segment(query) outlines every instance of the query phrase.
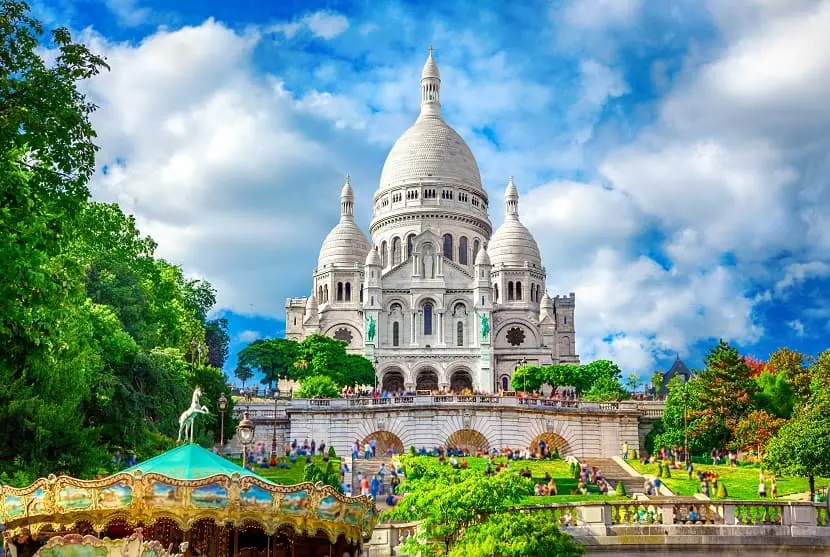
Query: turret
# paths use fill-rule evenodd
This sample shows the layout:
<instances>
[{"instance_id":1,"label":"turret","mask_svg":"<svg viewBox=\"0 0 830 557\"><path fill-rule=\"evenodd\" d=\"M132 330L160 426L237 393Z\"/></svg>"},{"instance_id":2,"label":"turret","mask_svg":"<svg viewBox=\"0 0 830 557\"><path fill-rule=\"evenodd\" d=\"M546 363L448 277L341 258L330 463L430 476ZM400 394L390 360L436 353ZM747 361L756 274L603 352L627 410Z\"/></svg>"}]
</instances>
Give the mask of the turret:
<instances>
[{"instance_id":1,"label":"turret","mask_svg":"<svg viewBox=\"0 0 830 557\"><path fill-rule=\"evenodd\" d=\"M382 262L376 246L370 249L367 255L364 267L364 288L363 305L364 309L379 308L381 304Z\"/></svg>"}]
</instances>

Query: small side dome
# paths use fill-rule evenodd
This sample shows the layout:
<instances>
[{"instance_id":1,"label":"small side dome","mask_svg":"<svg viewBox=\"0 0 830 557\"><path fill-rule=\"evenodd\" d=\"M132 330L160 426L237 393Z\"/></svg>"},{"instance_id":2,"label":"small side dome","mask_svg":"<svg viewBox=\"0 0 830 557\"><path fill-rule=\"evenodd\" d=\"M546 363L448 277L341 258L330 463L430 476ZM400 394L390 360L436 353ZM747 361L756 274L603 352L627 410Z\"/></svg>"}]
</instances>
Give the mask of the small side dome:
<instances>
[{"instance_id":1,"label":"small side dome","mask_svg":"<svg viewBox=\"0 0 830 557\"><path fill-rule=\"evenodd\" d=\"M373 247L375 248L370 249L365 261L365 266L374 266L381 267L382 263L381 259L378 253L377 247Z\"/></svg>"},{"instance_id":2,"label":"small side dome","mask_svg":"<svg viewBox=\"0 0 830 557\"><path fill-rule=\"evenodd\" d=\"M331 231L322 244L318 260L318 270L334 265L341 266L363 266L371 246L366 236L360 228L351 220L341 220Z\"/></svg>"},{"instance_id":3,"label":"small side dome","mask_svg":"<svg viewBox=\"0 0 830 557\"><path fill-rule=\"evenodd\" d=\"M544 294L541 299L540 306L543 309L548 309L552 310L553 308L553 303L546 290Z\"/></svg>"},{"instance_id":4,"label":"small side dome","mask_svg":"<svg viewBox=\"0 0 830 557\"><path fill-rule=\"evenodd\" d=\"M474 265L479 266L483 265L487 265L487 266L491 265L491 261L486 249L483 245L478 253L474 262Z\"/></svg>"},{"instance_id":5,"label":"small side dome","mask_svg":"<svg viewBox=\"0 0 830 557\"><path fill-rule=\"evenodd\" d=\"M304 324L315 321L318 317L318 304L316 296L313 293L307 300L305 309L304 318Z\"/></svg>"},{"instance_id":6,"label":"small side dome","mask_svg":"<svg viewBox=\"0 0 830 557\"><path fill-rule=\"evenodd\" d=\"M492 236L489 246L489 252L493 265L517 266L522 267L527 263L532 267L541 268L541 257L538 245L529 230L520 222L518 209L519 197L518 191L511 176L505 192L505 221Z\"/></svg>"},{"instance_id":7,"label":"small side dome","mask_svg":"<svg viewBox=\"0 0 830 557\"><path fill-rule=\"evenodd\" d=\"M423 68L421 76L422 80L430 78L436 79L440 79L440 73L437 64L434 59L433 54L433 50L431 46L429 50L429 55L427 60Z\"/></svg>"}]
</instances>

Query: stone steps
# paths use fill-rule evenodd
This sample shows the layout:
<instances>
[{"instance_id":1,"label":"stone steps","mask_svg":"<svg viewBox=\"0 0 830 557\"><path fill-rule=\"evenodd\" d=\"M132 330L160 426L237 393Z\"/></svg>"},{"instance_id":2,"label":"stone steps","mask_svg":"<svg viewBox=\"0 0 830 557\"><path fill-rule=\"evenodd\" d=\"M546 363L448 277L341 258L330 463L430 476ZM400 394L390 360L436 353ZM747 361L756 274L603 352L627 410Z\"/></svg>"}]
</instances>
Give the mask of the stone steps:
<instances>
[{"instance_id":1,"label":"stone steps","mask_svg":"<svg viewBox=\"0 0 830 557\"><path fill-rule=\"evenodd\" d=\"M597 467L602 473L603 477L613 485L616 490L617 483L622 482L629 497L634 494L643 492L644 479L642 477L634 476L624 469L611 458L601 458L585 457L578 460L589 468Z\"/></svg>"}]
</instances>

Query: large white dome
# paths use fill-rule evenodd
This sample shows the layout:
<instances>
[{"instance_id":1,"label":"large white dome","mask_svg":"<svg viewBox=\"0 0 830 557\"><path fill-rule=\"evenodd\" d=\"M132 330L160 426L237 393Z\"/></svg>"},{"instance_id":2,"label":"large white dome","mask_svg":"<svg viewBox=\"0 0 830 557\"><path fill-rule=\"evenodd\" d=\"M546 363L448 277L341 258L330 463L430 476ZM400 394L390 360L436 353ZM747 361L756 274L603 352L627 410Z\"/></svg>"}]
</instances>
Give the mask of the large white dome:
<instances>
[{"instance_id":1,"label":"large white dome","mask_svg":"<svg viewBox=\"0 0 830 557\"><path fill-rule=\"evenodd\" d=\"M417 183L421 180L439 180L444 183L460 184L482 190L480 172L473 153L460 135L444 121L440 114L432 115L422 114L412 126L403 133L393 146L384 164L380 182L380 192L400 184Z\"/></svg>"}]
</instances>

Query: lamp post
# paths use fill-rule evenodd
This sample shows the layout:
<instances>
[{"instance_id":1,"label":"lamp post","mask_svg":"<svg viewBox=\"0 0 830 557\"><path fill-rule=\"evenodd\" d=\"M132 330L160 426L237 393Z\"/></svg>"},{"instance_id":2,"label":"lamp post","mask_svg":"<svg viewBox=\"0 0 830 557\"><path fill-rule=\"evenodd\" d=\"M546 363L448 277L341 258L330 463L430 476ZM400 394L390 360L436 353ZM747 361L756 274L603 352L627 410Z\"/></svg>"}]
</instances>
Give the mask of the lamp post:
<instances>
[{"instance_id":1,"label":"lamp post","mask_svg":"<svg viewBox=\"0 0 830 557\"><path fill-rule=\"evenodd\" d=\"M220 413L220 451L224 454L224 415L227 408L228 400L224 393L221 393L218 402L218 406Z\"/></svg>"},{"instance_id":2,"label":"lamp post","mask_svg":"<svg viewBox=\"0 0 830 557\"><path fill-rule=\"evenodd\" d=\"M280 399L279 380L277 383L277 388L274 394L274 412L273 431L272 438L271 455L271 459L275 459L277 455L277 419L278 403Z\"/></svg>"},{"instance_id":3,"label":"lamp post","mask_svg":"<svg viewBox=\"0 0 830 557\"><path fill-rule=\"evenodd\" d=\"M247 451L248 447L253 441L254 437L255 427L253 423L249 418L247 410L243 415L243 419L239 423L236 429L237 435L243 447L243 467L247 467Z\"/></svg>"},{"instance_id":4,"label":"lamp post","mask_svg":"<svg viewBox=\"0 0 830 557\"><path fill-rule=\"evenodd\" d=\"M374 371L375 379L375 392L377 392L378 388L378 369L377 369L379 362L378 358L375 355L373 362Z\"/></svg>"},{"instance_id":5,"label":"lamp post","mask_svg":"<svg viewBox=\"0 0 830 557\"><path fill-rule=\"evenodd\" d=\"M517 369L524 366L528 363L527 362L526 358L523 357L523 358L517 361L515 365L514 371L519 370ZM526 382L527 378L525 373L525 375L523 378L523 392L527 393L526 388Z\"/></svg>"}]
</instances>

